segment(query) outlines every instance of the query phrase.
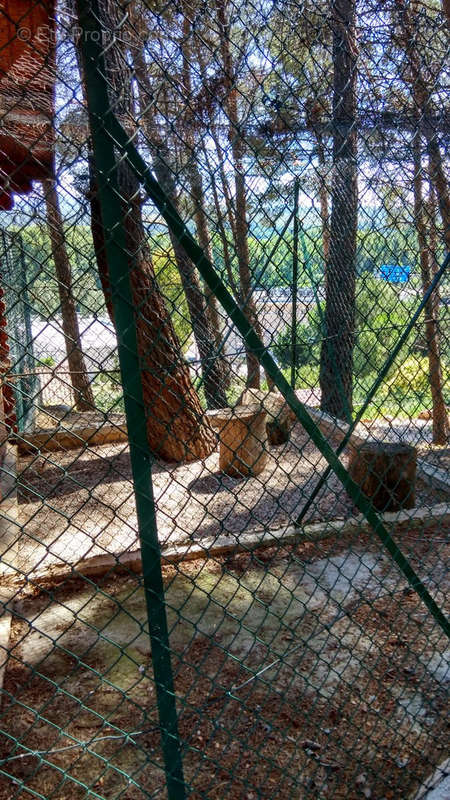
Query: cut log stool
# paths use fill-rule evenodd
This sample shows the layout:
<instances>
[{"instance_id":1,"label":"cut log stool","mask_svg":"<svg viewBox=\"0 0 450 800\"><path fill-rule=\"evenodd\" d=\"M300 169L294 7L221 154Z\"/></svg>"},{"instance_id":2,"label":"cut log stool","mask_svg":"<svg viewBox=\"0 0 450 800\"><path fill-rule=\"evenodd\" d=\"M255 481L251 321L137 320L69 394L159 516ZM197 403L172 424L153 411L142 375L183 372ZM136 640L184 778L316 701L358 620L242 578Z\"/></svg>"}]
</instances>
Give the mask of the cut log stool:
<instances>
[{"instance_id":1,"label":"cut log stool","mask_svg":"<svg viewBox=\"0 0 450 800\"><path fill-rule=\"evenodd\" d=\"M289 441L291 429L295 420L293 413L285 401L281 394L274 392L265 392L255 389L247 389L242 393L241 402L244 405L259 402L260 407L264 408L267 413L266 429L269 445L276 446L287 443Z\"/></svg>"},{"instance_id":2,"label":"cut log stool","mask_svg":"<svg viewBox=\"0 0 450 800\"><path fill-rule=\"evenodd\" d=\"M266 442L266 413L260 404L251 404L216 410L208 411L207 417L211 425L218 433L220 442L219 465L221 471L233 477L252 476L261 473L266 464L268 456Z\"/></svg>"},{"instance_id":3,"label":"cut log stool","mask_svg":"<svg viewBox=\"0 0 450 800\"><path fill-rule=\"evenodd\" d=\"M349 474L371 500L377 510L384 512L413 508L415 504L415 493L417 458L417 452L413 446L401 443L387 443L376 441L367 441L350 450L349 467Z\"/></svg>"},{"instance_id":4,"label":"cut log stool","mask_svg":"<svg viewBox=\"0 0 450 800\"><path fill-rule=\"evenodd\" d=\"M272 421L268 421L266 425L267 434L270 445L277 446L287 443L290 438L290 433L292 425L291 421L287 419L277 419L277 418Z\"/></svg>"}]
</instances>

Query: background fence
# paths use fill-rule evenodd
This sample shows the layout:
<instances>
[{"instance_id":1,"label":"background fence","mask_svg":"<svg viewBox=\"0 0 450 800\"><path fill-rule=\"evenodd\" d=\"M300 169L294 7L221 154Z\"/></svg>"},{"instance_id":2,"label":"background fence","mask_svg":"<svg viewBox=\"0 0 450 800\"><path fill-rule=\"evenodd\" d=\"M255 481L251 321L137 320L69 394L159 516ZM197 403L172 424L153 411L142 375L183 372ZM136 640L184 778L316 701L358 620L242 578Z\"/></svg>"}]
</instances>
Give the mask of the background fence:
<instances>
[{"instance_id":1,"label":"background fence","mask_svg":"<svg viewBox=\"0 0 450 800\"><path fill-rule=\"evenodd\" d=\"M430 785L448 782L446 708L448 681L449 372L450 368L448 248L450 225L445 151L448 144L448 19L438 2L357 3L352 0L235 4L230 0L172 5L97 0L54 6L41 2L23 8L11 0L0 13L0 113L2 360L7 432L1 469L0 660L0 798L86 798L399 798L426 797Z\"/></svg>"},{"instance_id":2,"label":"background fence","mask_svg":"<svg viewBox=\"0 0 450 800\"><path fill-rule=\"evenodd\" d=\"M22 237L18 234L9 235L7 231L1 230L1 264L2 284L4 308L3 322L6 323L6 351L4 356L9 363L7 367L11 380L11 391L14 404L14 422L21 431L33 426L34 414L34 402L38 384L35 372L36 366L34 352L32 326L32 306L29 301L28 292L28 283L31 278L30 270L27 266Z\"/></svg>"}]
</instances>

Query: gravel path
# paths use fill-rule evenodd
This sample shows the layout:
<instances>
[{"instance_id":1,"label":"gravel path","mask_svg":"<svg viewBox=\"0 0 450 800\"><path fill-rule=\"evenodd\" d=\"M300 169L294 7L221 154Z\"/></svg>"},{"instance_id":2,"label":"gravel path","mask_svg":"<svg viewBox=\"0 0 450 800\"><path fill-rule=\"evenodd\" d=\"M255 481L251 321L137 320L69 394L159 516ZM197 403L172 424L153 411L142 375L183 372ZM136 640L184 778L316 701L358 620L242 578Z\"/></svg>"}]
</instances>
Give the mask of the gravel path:
<instances>
[{"instance_id":1,"label":"gravel path","mask_svg":"<svg viewBox=\"0 0 450 800\"><path fill-rule=\"evenodd\" d=\"M20 561L46 562L61 559L71 561L100 552L121 552L138 547L137 526L128 447L120 443L68 452L49 453L37 458L23 457L19 466L20 475L19 506L23 531L20 536ZM159 535L161 543L190 541L226 533L239 535L242 531L282 525L292 521L303 505L327 463L310 442L300 426L296 426L287 445L272 448L266 469L258 477L236 480L220 473L218 469L218 450L203 462L177 466L157 463L152 471ZM307 519L322 520L350 516L352 508L351 503L336 477L332 475L308 514Z\"/></svg>"},{"instance_id":2,"label":"gravel path","mask_svg":"<svg viewBox=\"0 0 450 800\"><path fill-rule=\"evenodd\" d=\"M120 553L138 548L138 533L128 448L123 442L74 451L43 454L37 458L24 456L19 464L20 481L19 496L20 526L16 545L4 558L11 565L30 568L30 562L38 567L61 561L73 563L84 557L101 553ZM159 537L162 544L184 544L207 537L235 535L263 528L277 528L294 521L326 466L326 462L299 425L295 425L289 444L271 448L266 469L257 477L238 480L219 473L217 449L206 461L179 466L157 463L152 471ZM352 503L336 477L332 473L304 520L324 521L351 516L355 512ZM416 506L434 505L438 500L433 489L418 483Z\"/></svg>"},{"instance_id":3,"label":"gravel path","mask_svg":"<svg viewBox=\"0 0 450 800\"><path fill-rule=\"evenodd\" d=\"M368 432L381 441L392 442L405 442L415 445L424 445L431 444L432 440L432 422L429 420L423 420L415 418L407 420L401 419L393 419L385 422L381 422L377 420L367 423L360 423L355 430Z\"/></svg>"}]
</instances>

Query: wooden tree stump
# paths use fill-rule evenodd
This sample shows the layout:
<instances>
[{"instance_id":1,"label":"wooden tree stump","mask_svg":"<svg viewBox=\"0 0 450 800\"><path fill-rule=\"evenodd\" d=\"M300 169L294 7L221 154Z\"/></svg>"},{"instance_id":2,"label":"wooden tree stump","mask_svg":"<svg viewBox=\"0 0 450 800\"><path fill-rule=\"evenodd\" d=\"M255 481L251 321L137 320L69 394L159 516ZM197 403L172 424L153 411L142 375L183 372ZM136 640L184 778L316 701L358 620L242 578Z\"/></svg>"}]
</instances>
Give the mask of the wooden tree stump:
<instances>
[{"instance_id":1,"label":"wooden tree stump","mask_svg":"<svg viewBox=\"0 0 450 800\"><path fill-rule=\"evenodd\" d=\"M290 433L294 420L293 413L285 401L281 394L274 392L267 393L256 389L248 389L243 392L241 399L241 404L246 405L257 402L259 402L261 407L267 412L266 430L269 444L273 446L277 446L288 442L290 437Z\"/></svg>"},{"instance_id":2,"label":"wooden tree stump","mask_svg":"<svg viewBox=\"0 0 450 800\"><path fill-rule=\"evenodd\" d=\"M233 477L251 476L261 473L265 466L268 459L266 429L266 412L259 403L245 406L241 405L231 408L208 411L207 416L211 426L217 430L220 442L219 461L220 470Z\"/></svg>"},{"instance_id":3,"label":"wooden tree stump","mask_svg":"<svg viewBox=\"0 0 450 800\"><path fill-rule=\"evenodd\" d=\"M289 441L292 424L289 420L276 418L272 421L267 421L266 426L266 430L269 443L272 446L276 446L284 444Z\"/></svg>"},{"instance_id":4,"label":"wooden tree stump","mask_svg":"<svg viewBox=\"0 0 450 800\"><path fill-rule=\"evenodd\" d=\"M415 504L415 493L417 458L416 449L411 445L400 443L387 443L376 441L368 441L350 450L349 471L351 477L371 500L377 510L384 512L413 508Z\"/></svg>"}]
</instances>

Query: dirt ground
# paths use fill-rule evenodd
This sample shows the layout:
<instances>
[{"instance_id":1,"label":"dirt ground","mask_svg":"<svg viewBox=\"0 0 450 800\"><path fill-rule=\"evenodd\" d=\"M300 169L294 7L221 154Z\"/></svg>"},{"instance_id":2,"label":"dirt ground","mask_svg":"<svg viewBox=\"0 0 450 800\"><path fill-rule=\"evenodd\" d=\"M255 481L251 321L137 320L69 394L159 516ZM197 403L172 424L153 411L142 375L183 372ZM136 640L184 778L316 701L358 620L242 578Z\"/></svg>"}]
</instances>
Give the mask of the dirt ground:
<instances>
[{"instance_id":1,"label":"dirt ground","mask_svg":"<svg viewBox=\"0 0 450 800\"><path fill-rule=\"evenodd\" d=\"M83 557L105 553L117 554L139 547L128 445L120 443L22 457L18 466L19 480L19 520L14 529L14 543L4 560L12 566L29 571L31 566L38 568L61 562L74 563ZM204 462L180 466L157 463L153 471L159 537L163 546L188 544L195 540L282 526L291 523L303 507L326 465L325 460L307 437L300 425L295 425L289 444L271 448L269 461L264 471L257 477L237 480L220 473L218 467L218 449ZM351 516L355 510L337 478L332 474L305 517L305 521L324 521ZM416 506L425 506L448 500L435 490L418 481Z\"/></svg>"},{"instance_id":2,"label":"dirt ground","mask_svg":"<svg viewBox=\"0 0 450 800\"><path fill-rule=\"evenodd\" d=\"M170 638L185 776L191 797L237 800L342 799L406 800L442 760L448 747L447 706L450 669L448 642L415 592L407 586L390 559L372 537L363 535L219 559L185 563L164 569ZM95 585L86 579L44 589L27 587L16 600L1 719L2 739L0 758L24 754L23 746L15 748L14 738L30 749L44 751L42 763L34 755L0 764L0 800L36 796L62 800L90 797L131 799L166 797L157 720L156 697L143 588L137 575L114 575ZM443 609L448 592L448 530L437 527L401 534L399 543Z\"/></svg>"},{"instance_id":3,"label":"dirt ground","mask_svg":"<svg viewBox=\"0 0 450 800\"><path fill-rule=\"evenodd\" d=\"M450 448L446 447L439 448L434 446L433 448L429 448L423 451L422 456L430 463L435 465L439 468L448 472L450 472Z\"/></svg>"}]
</instances>

